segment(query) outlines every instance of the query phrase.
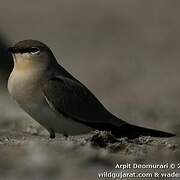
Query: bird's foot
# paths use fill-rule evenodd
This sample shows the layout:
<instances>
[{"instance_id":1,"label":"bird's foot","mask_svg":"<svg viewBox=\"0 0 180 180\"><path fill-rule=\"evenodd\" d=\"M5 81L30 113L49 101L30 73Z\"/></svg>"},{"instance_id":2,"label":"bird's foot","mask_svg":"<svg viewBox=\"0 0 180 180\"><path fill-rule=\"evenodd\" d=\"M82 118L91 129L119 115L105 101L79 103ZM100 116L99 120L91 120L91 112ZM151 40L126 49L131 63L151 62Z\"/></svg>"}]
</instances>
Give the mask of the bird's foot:
<instances>
[{"instance_id":1,"label":"bird's foot","mask_svg":"<svg viewBox=\"0 0 180 180\"><path fill-rule=\"evenodd\" d=\"M64 131L63 136L66 138L68 138L69 135L65 132Z\"/></svg>"},{"instance_id":2,"label":"bird's foot","mask_svg":"<svg viewBox=\"0 0 180 180\"><path fill-rule=\"evenodd\" d=\"M51 129L49 130L48 130L50 135L50 139L54 139L55 137L55 132Z\"/></svg>"}]
</instances>

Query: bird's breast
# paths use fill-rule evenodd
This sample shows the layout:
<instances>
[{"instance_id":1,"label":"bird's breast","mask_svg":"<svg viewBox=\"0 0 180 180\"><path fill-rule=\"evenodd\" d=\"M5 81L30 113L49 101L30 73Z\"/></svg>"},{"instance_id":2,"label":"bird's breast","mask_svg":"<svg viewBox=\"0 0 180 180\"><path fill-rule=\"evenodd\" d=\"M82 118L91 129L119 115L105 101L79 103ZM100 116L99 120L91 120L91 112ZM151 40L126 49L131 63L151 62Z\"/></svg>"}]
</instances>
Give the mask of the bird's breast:
<instances>
[{"instance_id":1,"label":"bird's breast","mask_svg":"<svg viewBox=\"0 0 180 180\"><path fill-rule=\"evenodd\" d=\"M18 70L15 68L14 68L9 78L8 83L8 90L12 97L18 102L24 101L26 100L30 101L37 97L38 96L39 98L40 88L40 83L41 85L39 74L30 70L22 71L24 70Z\"/></svg>"}]
</instances>

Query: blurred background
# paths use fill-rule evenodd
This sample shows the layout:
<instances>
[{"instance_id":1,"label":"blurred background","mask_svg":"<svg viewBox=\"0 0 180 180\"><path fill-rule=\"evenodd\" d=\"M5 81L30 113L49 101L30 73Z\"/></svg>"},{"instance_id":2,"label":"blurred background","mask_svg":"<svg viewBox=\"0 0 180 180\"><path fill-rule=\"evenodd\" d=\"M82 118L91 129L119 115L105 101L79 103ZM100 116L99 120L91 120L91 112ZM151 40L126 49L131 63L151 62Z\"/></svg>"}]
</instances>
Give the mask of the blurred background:
<instances>
[{"instance_id":1,"label":"blurred background","mask_svg":"<svg viewBox=\"0 0 180 180\"><path fill-rule=\"evenodd\" d=\"M7 46L12 45L20 40L31 39L39 40L47 44L51 49L61 65L87 86L112 113L131 123L139 125L171 132L174 132L179 135L180 121L180 69L180 38L179 34L180 30L180 1L176 0L153 0L149 1L145 0L84 0L69 1L63 0L59 1L37 0L26 1L20 0L13 1L7 0L1 3L0 12L0 78L1 82L0 107L0 126L1 130L8 129L15 129L20 131L29 127L32 123L37 128L38 125L27 115L23 112L9 96L6 89L6 80L12 68L12 60L6 51Z\"/></svg>"}]
</instances>

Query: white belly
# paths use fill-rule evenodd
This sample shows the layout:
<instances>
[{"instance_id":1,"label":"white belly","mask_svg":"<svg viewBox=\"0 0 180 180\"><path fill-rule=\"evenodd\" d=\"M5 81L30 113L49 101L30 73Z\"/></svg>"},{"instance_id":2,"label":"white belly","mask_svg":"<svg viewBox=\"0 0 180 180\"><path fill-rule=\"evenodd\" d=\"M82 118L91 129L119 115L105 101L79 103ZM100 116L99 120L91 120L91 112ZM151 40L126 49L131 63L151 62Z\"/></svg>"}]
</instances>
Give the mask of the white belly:
<instances>
[{"instance_id":1,"label":"white belly","mask_svg":"<svg viewBox=\"0 0 180 180\"><path fill-rule=\"evenodd\" d=\"M77 122L61 114L56 112L52 109L50 107L47 102L44 102L40 104L32 103L34 104L24 105L24 107L21 103L21 107L23 107L23 109L37 121L48 130L52 129L54 131L58 133L61 133L70 135L74 135L86 133L92 130L92 128Z\"/></svg>"}]
</instances>

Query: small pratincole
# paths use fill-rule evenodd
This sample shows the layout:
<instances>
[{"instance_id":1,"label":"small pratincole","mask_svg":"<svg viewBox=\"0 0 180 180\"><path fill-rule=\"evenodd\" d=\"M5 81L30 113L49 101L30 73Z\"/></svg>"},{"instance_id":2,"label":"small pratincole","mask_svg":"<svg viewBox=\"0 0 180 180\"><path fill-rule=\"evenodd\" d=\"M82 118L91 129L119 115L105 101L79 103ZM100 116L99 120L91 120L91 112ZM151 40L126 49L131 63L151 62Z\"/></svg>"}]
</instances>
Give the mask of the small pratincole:
<instances>
[{"instance_id":1,"label":"small pratincole","mask_svg":"<svg viewBox=\"0 0 180 180\"><path fill-rule=\"evenodd\" d=\"M8 49L12 54L14 61L14 67L8 81L8 88L9 92L19 105L23 109L33 118L48 130L50 134L50 138L55 138L55 133L61 133L67 135L74 135L87 133L94 129L111 131L116 137L121 137L125 136L131 138L135 138L139 136L171 137L175 135L174 134L132 125L122 120L110 113L90 91L80 82L76 79L61 66L57 62L51 50L44 44L35 40L23 40Z\"/></svg>"}]
</instances>

